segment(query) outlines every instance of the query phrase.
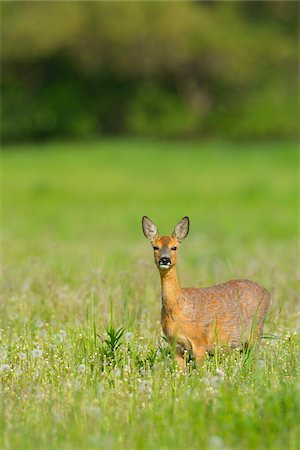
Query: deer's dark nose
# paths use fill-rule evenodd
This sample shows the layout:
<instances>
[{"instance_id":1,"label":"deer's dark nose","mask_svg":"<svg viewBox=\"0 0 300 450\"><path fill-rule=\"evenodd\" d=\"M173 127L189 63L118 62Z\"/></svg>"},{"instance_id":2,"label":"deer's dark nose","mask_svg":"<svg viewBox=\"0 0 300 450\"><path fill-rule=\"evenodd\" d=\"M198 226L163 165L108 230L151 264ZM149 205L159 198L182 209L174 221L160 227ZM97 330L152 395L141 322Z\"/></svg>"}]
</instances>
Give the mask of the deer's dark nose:
<instances>
[{"instance_id":1,"label":"deer's dark nose","mask_svg":"<svg viewBox=\"0 0 300 450\"><path fill-rule=\"evenodd\" d=\"M169 257L161 257L159 260L159 264L162 265L168 265L172 262L171 261Z\"/></svg>"}]
</instances>

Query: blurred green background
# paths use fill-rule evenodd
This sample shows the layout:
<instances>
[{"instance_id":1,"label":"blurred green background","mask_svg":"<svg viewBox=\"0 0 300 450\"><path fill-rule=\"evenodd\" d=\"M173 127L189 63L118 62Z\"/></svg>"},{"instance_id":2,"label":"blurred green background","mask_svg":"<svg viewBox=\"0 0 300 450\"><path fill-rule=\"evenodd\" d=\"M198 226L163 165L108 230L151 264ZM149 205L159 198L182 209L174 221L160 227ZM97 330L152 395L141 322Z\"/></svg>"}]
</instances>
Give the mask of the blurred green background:
<instances>
[{"instance_id":1,"label":"blurred green background","mask_svg":"<svg viewBox=\"0 0 300 450\"><path fill-rule=\"evenodd\" d=\"M3 1L2 6L2 142L59 138L84 138L107 135L151 136L173 138L225 137L230 139L295 138L298 128L298 41L299 3L282 1L200 2L59 2Z\"/></svg>"}]
</instances>

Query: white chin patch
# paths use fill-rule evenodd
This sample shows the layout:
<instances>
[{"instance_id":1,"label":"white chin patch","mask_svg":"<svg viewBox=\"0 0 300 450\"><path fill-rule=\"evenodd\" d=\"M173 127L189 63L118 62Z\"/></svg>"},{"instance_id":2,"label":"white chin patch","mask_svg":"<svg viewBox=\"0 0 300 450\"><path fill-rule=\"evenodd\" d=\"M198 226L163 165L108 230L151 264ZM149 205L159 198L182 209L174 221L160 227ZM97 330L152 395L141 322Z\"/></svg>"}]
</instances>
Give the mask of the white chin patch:
<instances>
[{"instance_id":1,"label":"white chin patch","mask_svg":"<svg viewBox=\"0 0 300 450\"><path fill-rule=\"evenodd\" d=\"M158 266L163 269L168 269L170 266L170 264L164 265L162 265L162 264Z\"/></svg>"}]
</instances>

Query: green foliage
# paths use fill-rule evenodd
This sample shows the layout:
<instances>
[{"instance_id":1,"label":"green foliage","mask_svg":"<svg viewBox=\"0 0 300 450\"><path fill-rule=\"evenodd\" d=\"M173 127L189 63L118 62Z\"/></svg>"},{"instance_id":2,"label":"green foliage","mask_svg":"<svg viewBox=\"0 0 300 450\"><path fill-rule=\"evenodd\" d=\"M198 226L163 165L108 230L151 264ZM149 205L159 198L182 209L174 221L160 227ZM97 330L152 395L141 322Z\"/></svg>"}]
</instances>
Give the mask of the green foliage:
<instances>
[{"instance_id":1,"label":"green foliage","mask_svg":"<svg viewBox=\"0 0 300 450\"><path fill-rule=\"evenodd\" d=\"M115 328L112 323L106 329L107 337L104 341L104 345L102 349L102 353L104 357L108 359L114 366L118 362L120 358L120 354L118 354L118 350L123 342L123 336L126 329L122 327L118 329Z\"/></svg>"},{"instance_id":2,"label":"green foliage","mask_svg":"<svg viewBox=\"0 0 300 450\"><path fill-rule=\"evenodd\" d=\"M155 86L145 85L138 89L134 98L131 103L130 109L128 115L127 128L129 132L139 135L144 135L168 137L177 137L196 134L199 127L200 118L195 111L189 109L187 105L184 105L176 93Z\"/></svg>"},{"instance_id":3,"label":"green foliage","mask_svg":"<svg viewBox=\"0 0 300 450\"><path fill-rule=\"evenodd\" d=\"M2 140L7 141L39 139L61 136L85 137L94 135L123 133L172 137L225 136L239 138L295 137L298 130L298 106L296 93L298 89L298 3L280 1L260 2L40 2L2 2L2 47Z\"/></svg>"}]
</instances>

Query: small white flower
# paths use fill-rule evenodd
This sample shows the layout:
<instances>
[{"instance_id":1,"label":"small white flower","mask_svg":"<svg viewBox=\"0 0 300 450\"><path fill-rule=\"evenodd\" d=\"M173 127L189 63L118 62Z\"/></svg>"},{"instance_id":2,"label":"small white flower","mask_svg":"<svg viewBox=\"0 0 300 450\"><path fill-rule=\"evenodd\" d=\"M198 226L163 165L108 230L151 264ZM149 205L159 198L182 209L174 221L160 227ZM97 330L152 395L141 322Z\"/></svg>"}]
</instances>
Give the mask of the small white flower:
<instances>
[{"instance_id":1,"label":"small white flower","mask_svg":"<svg viewBox=\"0 0 300 450\"><path fill-rule=\"evenodd\" d=\"M65 338L67 335L66 331L62 329L61 328L58 333L54 335L54 339L58 345L58 343L62 343Z\"/></svg>"},{"instance_id":2,"label":"small white flower","mask_svg":"<svg viewBox=\"0 0 300 450\"><path fill-rule=\"evenodd\" d=\"M131 332L127 332L125 335L125 341L128 342L132 339L133 333Z\"/></svg>"},{"instance_id":3,"label":"small white flower","mask_svg":"<svg viewBox=\"0 0 300 450\"><path fill-rule=\"evenodd\" d=\"M43 352L43 351L39 349L35 349L31 351L31 356L34 358L40 358L42 356Z\"/></svg>"},{"instance_id":4,"label":"small white flower","mask_svg":"<svg viewBox=\"0 0 300 450\"><path fill-rule=\"evenodd\" d=\"M80 373L84 373L86 372L86 368L85 364L81 364L77 367L77 371Z\"/></svg>"},{"instance_id":5,"label":"small white flower","mask_svg":"<svg viewBox=\"0 0 300 450\"><path fill-rule=\"evenodd\" d=\"M8 364L2 364L0 367L0 372L6 372L10 370L11 368L12 367Z\"/></svg>"},{"instance_id":6,"label":"small white flower","mask_svg":"<svg viewBox=\"0 0 300 450\"><path fill-rule=\"evenodd\" d=\"M216 450L223 449L224 447L223 441L219 436L215 435L216 436L212 436L209 440L210 446Z\"/></svg>"},{"instance_id":7,"label":"small white flower","mask_svg":"<svg viewBox=\"0 0 300 450\"><path fill-rule=\"evenodd\" d=\"M19 357L21 360L25 360L26 358L26 353L22 352L19 353Z\"/></svg>"},{"instance_id":8,"label":"small white flower","mask_svg":"<svg viewBox=\"0 0 300 450\"><path fill-rule=\"evenodd\" d=\"M151 385L150 381L146 380L144 380L138 379L139 386L138 387L140 391L146 391L151 389Z\"/></svg>"},{"instance_id":9,"label":"small white flower","mask_svg":"<svg viewBox=\"0 0 300 450\"><path fill-rule=\"evenodd\" d=\"M265 361L261 359L257 361L257 366L259 369L263 369L265 366Z\"/></svg>"},{"instance_id":10,"label":"small white flower","mask_svg":"<svg viewBox=\"0 0 300 450\"><path fill-rule=\"evenodd\" d=\"M43 329L40 330L39 335L40 337L45 338L49 335L48 334L47 330L43 328Z\"/></svg>"},{"instance_id":11,"label":"small white flower","mask_svg":"<svg viewBox=\"0 0 300 450\"><path fill-rule=\"evenodd\" d=\"M23 373L21 367L17 365L16 367L15 365L14 372L17 376L19 376Z\"/></svg>"},{"instance_id":12,"label":"small white flower","mask_svg":"<svg viewBox=\"0 0 300 450\"><path fill-rule=\"evenodd\" d=\"M102 384L98 384L97 388L97 392L98 396L102 396L101 395L105 390L104 386Z\"/></svg>"},{"instance_id":13,"label":"small white flower","mask_svg":"<svg viewBox=\"0 0 300 450\"><path fill-rule=\"evenodd\" d=\"M57 344L58 344L63 342L63 336L59 333L58 333L54 335L54 339Z\"/></svg>"},{"instance_id":14,"label":"small white flower","mask_svg":"<svg viewBox=\"0 0 300 450\"><path fill-rule=\"evenodd\" d=\"M217 376L222 379L226 378L225 377L225 374L221 369L217 368L216 371Z\"/></svg>"},{"instance_id":15,"label":"small white flower","mask_svg":"<svg viewBox=\"0 0 300 450\"><path fill-rule=\"evenodd\" d=\"M59 333L64 339L67 335L67 334L65 330L61 329L60 331L59 329Z\"/></svg>"},{"instance_id":16,"label":"small white flower","mask_svg":"<svg viewBox=\"0 0 300 450\"><path fill-rule=\"evenodd\" d=\"M144 367L140 367L139 369L139 373L142 375L143 375L147 372L146 371Z\"/></svg>"},{"instance_id":17,"label":"small white flower","mask_svg":"<svg viewBox=\"0 0 300 450\"><path fill-rule=\"evenodd\" d=\"M217 394L217 389L216 389L212 386L208 386L206 389L206 393L212 396Z\"/></svg>"},{"instance_id":18,"label":"small white flower","mask_svg":"<svg viewBox=\"0 0 300 450\"><path fill-rule=\"evenodd\" d=\"M7 353L6 349L2 349L4 350L1 350L0 355L1 360L5 361L7 358Z\"/></svg>"},{"instance_id":19,"label":"small white flower","mask_svg":"<svg viewBox=\"0 0 300 450\"><path fill-rule=\"evenodd\" d=\"M220 378L217 376L212 376L210 380L210 383L213 388L217 388L220 382Z\"/></svg>"},{"instance_id":20,"label":"small white flower","mask_svg":"<svg viewBox=\"0 0 300 450\"><path fill-rule=\"evenodd\" d=\"M140 381L139 384L139 390L142 391L146 390L147 385L146 382L147 381Z\"/></svg>"},{"instance_id":21,"label":"small white flower","mask_svg":"<svg viewBox=\"0 0 300 450\"><path fill-rule=\"evenodd\" d=\"M37 319L35 323L35 326L38 328L42 328L44 326L44 322L39 319Z\"/></svg>"}]
</instances>

